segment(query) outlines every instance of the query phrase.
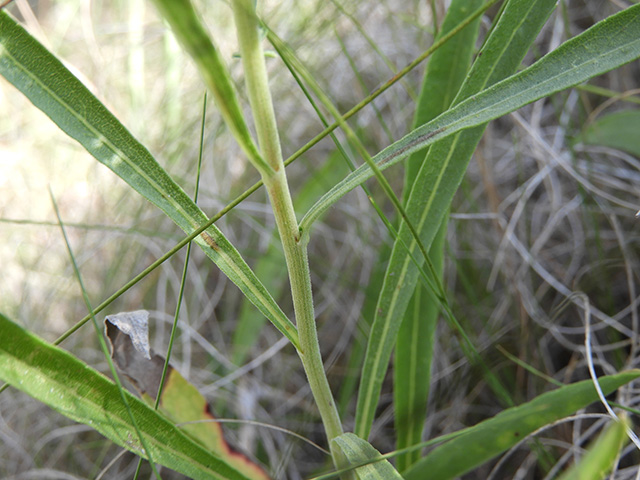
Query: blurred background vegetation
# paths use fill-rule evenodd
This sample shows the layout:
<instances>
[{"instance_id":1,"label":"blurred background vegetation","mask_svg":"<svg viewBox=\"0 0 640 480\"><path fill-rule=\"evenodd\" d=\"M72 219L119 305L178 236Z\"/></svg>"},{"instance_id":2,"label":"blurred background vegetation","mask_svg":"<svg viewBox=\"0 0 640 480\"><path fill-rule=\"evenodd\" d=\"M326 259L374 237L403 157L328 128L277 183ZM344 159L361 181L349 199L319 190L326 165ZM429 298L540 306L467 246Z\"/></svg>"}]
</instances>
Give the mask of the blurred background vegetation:
<instances>
[{"instance_id":1,"label":"blurred background vegetation","mask_svg":"<svg viewBox=\"0 0 640 480\"><path fill-rule=\"evenodd\" d=\"M563 383L588 378L582 349L585 319L581 310L565 303L573 291L585 292L593 308L594 351L600 374L637 366L639 221L633 216L640 205L640 152L589 137L586 129L611 112L638 109L639 66L638 61L590 83L611 93L584 88L564 92L490 124L454 202L447 237L446 286L454 311L486 360L520 403L544 391L549 384L500 353L504 350ZM51 342L87 313L47 194L50 186L60 206L91 300L95 306L183 238L177 227L65 135L4 80L0 80L0 311ZM6 8L90 88L190 194L194 193L204 87L195 69L146 0L104 2L93 0L15 0ZM208 396L218 417L256 420L287 428L321 444L324 437L297 355L271 326L257 328L257 342L242 346L233 338L239 319L260 316L196 248L191 257L173 364ZM280 0L260 2L263 18L289 45L344 112L429 47L434 37L434 11L441 22L447 1ZM344 198L313 231L310 254L320 340L330 381L339 400L347 431L353 427L355 371L349 367L349 357L365 340L375 297L368 288L385 269L380 257L391 238L360 189ZM72 422L11 388L0 395L0 477L5 478L94 478L117 457L101 478L130 478L138 461L86 427ZM453 431L495 414L504 407L465 358L445 322L438 328L426 438ZM265 193L260 189L217 223L290 315L288 285L280 279L283 261ZM225 128L212 102L208 102L199 205L210 217L259 179ZM325 464L326 455L286 434L250 425L226 424L229 440L267 464L274 478L303 478ZM424 63L349 122L372 154L409 132ZM165 352L185 258L183 250L112 304L107 313L146 308L152 313L152 346ZM275 55L268 64L285 159L324 127L282 62ZM287 169L299 214L349 170L326 138ZM627 5L622 1L565 0L560 3L525 62L530 63L569 38ZM587 424L546 431L539 440L549 449L546 464L525 448L513 452L495 478L511 478L520 467L524 478L543 478L583 434L589 436ZM196 2L243 95L243 83L230 8L224 1ZM383 453L394 449L391 388L385 388L371 441ZM91 328L87 326L61 345L103 372L107 368ZM401 166L385 172L399 195L403 177ZM391 217L394 211L371 182L377 200ZM494 9L482 20L481 39L489 28ZM486 478L490 467L468 478ZM181 478L167 471L162 478Z\"/></svg>"}]
</instances>

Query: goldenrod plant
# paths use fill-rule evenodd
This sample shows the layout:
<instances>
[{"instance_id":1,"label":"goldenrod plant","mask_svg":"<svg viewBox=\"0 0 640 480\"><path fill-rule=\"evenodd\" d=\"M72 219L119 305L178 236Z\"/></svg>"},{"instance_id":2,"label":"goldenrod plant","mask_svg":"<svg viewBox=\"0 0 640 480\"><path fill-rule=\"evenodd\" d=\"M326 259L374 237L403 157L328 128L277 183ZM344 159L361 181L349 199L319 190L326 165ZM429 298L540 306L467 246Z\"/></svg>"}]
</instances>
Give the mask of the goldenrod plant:
<instances>
[{"instance_id":1,"label":"goldenrod plant","mask_svg":"<svg viewBox=\"0 0 640 480\"><path fill-rule=\"evenodd\" d=\"M567 107L598 88L587 82L623 68L640 58L640 4L619 1L608 16L579 32L560 29L569 16L568 2L552 0L457 0L408 5L428 18L419 52L404 66L385 53L385 41L359 22L359 8L386 8L377 2L325 2L336 14L325 21L320 14L296 25L276 22L284 8L307 16L308 4L234 0L207 5L189 0L152 0L153 10L138 0L128 5L132 39L129 86L135 97L130 108L142 108L158 91L142 88L146 41L136 26L136 15L157 17L146 35L165 38L167 88L178 92L180 69L188 69L212 101L207 102L218 124L212 132L202 112L198 169L177 170L184 146L177 95L158 103L166 108L166 123L152 115L134 128L168 125L168 132L158 136L174 151L144 144L110 104L108 92L101 92L55 51L65 44L47 43L27 4L18 0L0 10L0 74L34 106L79 146L148 203L125 209L118 217L136 224L142 216L162 215L174 223L171 228L156 219L135 231L148 249L168 230L167 249L130 277L125 254L111 266L119 288L97 301L93 276L83 268L84 253L66 232L83 227L66 218L54 183L50 189L55 222L40 228L59 227L68 256L70 284L85 316L49 343L46 331L15 309L0 314L0 404L19 390L108 439L94 469L77 475L119 478L110 465L113 444L149 463L138 463L132 476L209 479L311 478L410 479L452 479L471 472L503 479L513 452L527 449L531 472L565 471L565 478L579 478L596 461L599 479L614 468L629 430L624 423L614 423L580 463L569 469L561 453L537 436L601 400L593 380L564 370L562 382L549 390L546 375L531 365L544 354L550 336L567 334L550 321L537 346L531 339L531 320L562 314L555 296L542 308L539 299L553 292L573 306L586 323L600 320L616 353L601 348L599 388L607 396L636 380L637 314L629 321L616 311L616 297L585 308L553 264L545 266L536 256L570 207L605 201L635 213L639 196L620 201L577 171L581 189L567 205L551 197L555 220L527 227L544 238L525 247L513 237L523 203L542 182L557 185L557 177L542 175L509 193L513 221L505 221L495 185L483 172L493 213L482 218L486 229L495 227L500 248L492 266L480 268L455 252L464 246L451 240L451 218L465 218L455 198L472 199L474 187L465 181L475 151L482 158L488 125L514 117L526 131L529 122L519 112L549 102L558 108L558 122L568 129ZM193 243L204 253L197 269L188 250L175 300L168 354L157 361L159 392L141 389L141 399L129 391L111 360L99 320L131 296L164 311L151 294L130 295L150 273L164 270L183 247ZM223 441L218 428L192 426L200 422L225 422L215 410L234 416L245 398L260 398L247 374L280 351L288 360L266 367L282 375L281 396L295 376L298 390L271 405L303 400L299 418L322 427L313 439L326 457L292 466L305 455L296 436L286 452L264 437L239 435L243 454ZM360 242L368 249L371 268L355 289L341 269L311 269L318 256L341 253L318 246L329 210L351 200L353 191L364 190L370 215L346 219L354 233L362 222L372 222L383 239L354 236L349 242L357 253ZM545 283L517 292L518 318L497 328L492 319L501 312L494 269L511 262L500 257L513 248ZM593 144L637 155L637 111L589 120L570 146L574 150ZM221 349L205 347L210 372L197 381L169 366L177 333L199 329L219 338ZM434 397L434 367L452 372L446 388L469 395L476 385L482 396L476 414L465 407L455 422L445 427L433 418L448 407ZM312 64L332 35L348 65L329 85L347 96L351 109L329 89ZM387 77L372 87L343 33L350 24L388 71ZM101 346L93 360L109 365L109 379L76 348L62 349L91 321ZM237 383L239 402L204 400L211 385ZM222 334L210 302L227 281L226 335ZM327 289L353 298L324 321ZM252 208L260 191L270 209L263 219L246 221L244 207ZM295 35L322 26L327 36L295 49ZM511 270L506 289L532 281L522 266ZM185 311L205 310L207 319L192 327L181 323ZM303 105L287 125L280 117L294 96ZM325 164L311 168L304 158L321 147ZM503 357L493 343L532 348ZM635 308L634 272L628 267L629 309ZM191 282L205 300L192 304L184 296ZM358 79L358 88L336 86L337 79L351 74ZM301 127L305 144L298 149L291 142L291 131ZM206 200L187 194L192 182L209 192ZM547 53L535 39L552 30L552 41ZM222 187L231 200L224 209L216 205L222 196L213 186ZM248 223L266 231L259 248ZM296 424L273 413L274 429ZM554 148L536 132L534 149ZM494 313L486 313L483 297L497 299ZM633 102L633 95L608 91L608 96ZM603 441L607 446L606 459L593 459ZM106 198L100 209L115 209L118 200ZM469 375L458 377L454 364L465 364ZM20 479L23 467L0 473ZM199 333L189 333L203 346L208 340ZM399 112L410 112L403 122L392 121ZM560 168L556 158L540 172ZM469 215L482 216L468 199ZM220 270L212 283L209 262ZM637 470L639 456L625 451ZM525 153L514 147L513 164ZM510 339L520 321L520 340ZM422 17L402 17L408 26ZM585 360L573 355L574 370ZM624 249L623 257L631 264L634 256ZM47 466L38 460L29 469ZM92 62L109 61L96 54ZM622 235L616 219L612 229Z\"/></svg>"}]
</instances>

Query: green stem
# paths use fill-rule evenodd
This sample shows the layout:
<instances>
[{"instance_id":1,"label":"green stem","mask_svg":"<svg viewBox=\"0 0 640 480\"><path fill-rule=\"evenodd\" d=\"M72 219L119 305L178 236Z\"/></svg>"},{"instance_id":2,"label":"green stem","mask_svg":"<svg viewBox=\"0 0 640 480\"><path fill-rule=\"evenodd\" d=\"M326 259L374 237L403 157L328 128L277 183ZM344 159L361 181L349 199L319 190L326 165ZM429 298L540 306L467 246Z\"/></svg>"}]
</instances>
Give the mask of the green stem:
<instances>
[{"instance_id":1,"label":"green stem","mask_svg":"<svg viewBox=\"0 0 640 480\"><path fill-rule=\"evenodd\" d=\"M299 241L299 229L289 189L280 147L280 143L270 91L259 30L259 21L255 12L253 0L234 0L233 9L249 98L253 113L260 151L264 159L274 172L262 172L262 177L268 193L283 246L290 280L294 308L301 348L298 352L303 364L313 395L321 416L330 445L332 439L343 433L338 413L325 373L319 346L315 321L310 276L306 246ZM343 462L335 450L331 448L334 461L338 467Z\"/></svg>"}]
</instances>

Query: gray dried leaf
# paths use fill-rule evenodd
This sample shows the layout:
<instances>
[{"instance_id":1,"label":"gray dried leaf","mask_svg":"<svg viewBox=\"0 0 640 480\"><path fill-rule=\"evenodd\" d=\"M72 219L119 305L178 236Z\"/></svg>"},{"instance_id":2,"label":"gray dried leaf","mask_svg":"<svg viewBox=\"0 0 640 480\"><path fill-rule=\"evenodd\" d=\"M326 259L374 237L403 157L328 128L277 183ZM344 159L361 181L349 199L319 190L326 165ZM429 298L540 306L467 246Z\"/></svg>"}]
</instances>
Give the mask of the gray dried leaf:
<instances>
[{"instance_id":1,"label":"gray dried leaf","mask_svg":"<svg viewBox=\"0 0 640 480\"><path fill-rule=\"evenodd\" d=\"M148 321L149 313L144 310L125 312L105 317L105 329L107 337L111 345L111 356L116 366L132 383L135 388L142 394L147 394L154 399L158 390L165 361L163 357L154 353L149 347L148 334ZM169 366L169 372L173 368Z\"/></svg>"},{"instance_id":2,"label":"gray dried leaf","mask_svg":"<svg viewBox=\"0 0 640 480\"><path fill-rule=\"evenodd\" d=\"M148 324L149 312L145 310L138 310L130 312L123 312L113 315L105 316L105 325L108 322L117 327L120 332L130 337L130 340L136 350L150 360L150 351L148 333ZM108 325L106 325L108 336L109 332Z\"/></svg>"}]
</instances>

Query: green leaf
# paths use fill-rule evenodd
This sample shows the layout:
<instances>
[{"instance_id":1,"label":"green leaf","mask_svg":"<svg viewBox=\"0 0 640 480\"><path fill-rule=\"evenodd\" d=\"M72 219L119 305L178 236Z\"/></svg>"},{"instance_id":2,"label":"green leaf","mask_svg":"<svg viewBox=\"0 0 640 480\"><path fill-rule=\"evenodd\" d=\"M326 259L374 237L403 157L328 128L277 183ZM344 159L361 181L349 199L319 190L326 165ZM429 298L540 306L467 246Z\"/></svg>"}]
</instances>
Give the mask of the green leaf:
<instances>
[{"instance_id":1,"label":"green leaf","mask_svg":"<svg viewBox=\"0 0 640 480\"><path fill-rule=\"evenodd\" d=\"M574 413L599 399L592 380L584 380L543 394L525 404L507 409L493 417L465 430L457 437L436 448L403 474L404 480L443 480L458 477L507 450L538 429ZM600 378L599 383L606 396L621 386L639 377L640 370L632 370L622 373Z\"/></svg>"},{"instance_id":2,"label":"green leaf","mask_svg":"<svg viewBox=\"0 0 640 480\"><path fill-rule=\"evenodd\" d=\"M419 255L418 244L406 224L402 223L391 256L379 298L364 365L356 415L356 433L363 438L368 438L384 377L400 325L418 279L419 271L412 258ZM457 134L433 145L414 182L407 203L407 215L418 232L424 246L430 246L463 176L471 156L485 128L481 126ZM455 101L458 105L426 125L417 129L419 131L466 103L461 101L515 71L555 4L554 0L514 0L508 3L472 68Z\"/></svg>"},{"instance_id":3,"label":"green leaf","mask_svg":"<svg viewBox=\"0 0 640 480\"><path fill-rule=\"evenodd\" d=\"M481 18L479 17L472 22L433 53L429 59L424 75L413 124L413 129L425 124L433 119L449 108L454 100L469 70L470 63L477 39L479 25ZM459 0L452 1L444 19L436 41L442 37L466 19L468 15L483 4L483 0ZM420 150L413 153L407 161L405 169L405 186L403 192L403 199L405 204L419 170L425 160L426 150Z\"/></svg>"},{"instance_id":4,"label":"green leaf","mask_svg":"<svg viewBox=\"0 0 640 480\"><path fill-rule=\"evenodd\" d=\"M440 304L419 282L415 287L412 297L401 324L395 347L394 372L394 413L396 436L396 448L399 450L421 442L430 388L434 335L440 312ZM447 42L432 55L426 68L413 125L414 129L429 121L450 107L468 71L477 38L480 17ZM483 0L454 0L448 10L437 39L441 37L462 22L470 12L481 6ZM425 159L426 149L412 154L406 163L403 196L406 208L411 188ZM443 274L444 248L448 223L445 217L440 230L429 251L429 257L440 279ZM415 450L396 457L396 466L401 473L421 458L421 450Z\"/></svg>"},{"instance_id":5,"label":"green leaf","mask_svg":"<svg viewBox=\"0 0 640 480\"><path fill-rule=\"evenodd\" d=\"M401 161L414 152L424 148L458 131L480 125L502 116L539 99L571 87L630 62L640 57L640 3L626 9L600 22L581 34L573 38L526 69L469 98L388 147L375 156L374 160L380 169L384 169ZM309 230L315 219L344 195L373 175L369 167L364 164L325 195L307 213L299 225L304 236L308 236Z\"/></svg>"},{"instance_id":6,"label":"green leaf","mask_svg":"<svg viewBox=\"0 0 640 480\"><path fill-rule=\"evenodd\" d=\"M209 221L206 216L137 140L126 129L58 60L3 11L0 11L0 73L26 96L38 108L48 115L63 131L83 145L95 158L113 171L144 197L162 210L182 229L189 235ZM211 226L194 239L204 252L240 289L249 300L299 349L297 329L281 310L264 286L254 274L238 252L217 227Z\"/></svg>"},{"instance_id":7,"label":"green leaf","mask_svg":"<svg viewBox=\"0 0 640 480\"><path fill-rule=\"evenodd\" d=\"M610 114L599 118L588 126L581 134L578 139L586 144L605 146L625 151L633 155L640 157L640 127L640 110L627 110Z\"/></svg>"},{"instance_id":8,"label":"green leaf","mask_svg":"<svg viewBox=\"0 0 640 480\"><path fill-rule=\"evenodd\" d=\"M588 450L582 459L575 465L561 476L557 480L600 480L604 479L614 466L623 447L628 441L627 433L628 423L626 419L613 421Z\"/></svg>"},{"instance_id":9,"label":"green leaf","mask_svg":"<svg viewBox=\"0 0 640 480\"><path fill-rule=\"evenodd\" d=\"M272 170L261 156L255 144L245 121L230 74L223 60L197 15L190 0L153 0L156 6L161 14L170 25L174 34L184 48L194 60L207 86L213 94L217 105L226 123L241 147L258 170L272 172Z\"/></svg>"},{"instance_id":10,"label":"green leaf","mask_svg":"<svg viewBox=\"0 0 640 480\"><path fill-rule=\"evenodd\" d=\"M0 314L0 379L44 403L68 418L90 426L115 443L139 455L144 454L117 387L112 381L63 350L48 344ZM225 459L214 455L189 438L163 416L128 392L124 392L140 430L155 462L195 479L229 479L246 480L250 479L229 465Z\"/></svg>"},{"instance_id":11,"label":"green leaf","mask_svg":"<svg viewBox=\"0 0 640 480\"><path fill-rule=\"evenodd\" d=\"M426 417L431 378L431 369L437 323L440 315L440 303L427 289L423 284L418 283L401 323L395 347L394 371L394 409L396 436L396 449L400 450L417 444L421 442ZM448 223L445 219L430 248L429 255L438 275L442 278L444 263L444 249ZM396 466L401 473L421 458L421 450L413 450L397 457Z\"/></svg>"},{"instance_id":12,"label":"green leaf","mask_svg":"<svg viewBox=\"0 0 640 480\"><path fill-rule=\"evenodd\" d=\"M381 457L381 454L369 443L352 433L345 433L333 439L332 443L340 449L351 465L361 465L377 458ZM401 476L394 468L388 460L381 460L358 467L355 470L356 474L360 480L384 480L389 479L394 480L402 480Z\"/></svg>"}]
</instances>

